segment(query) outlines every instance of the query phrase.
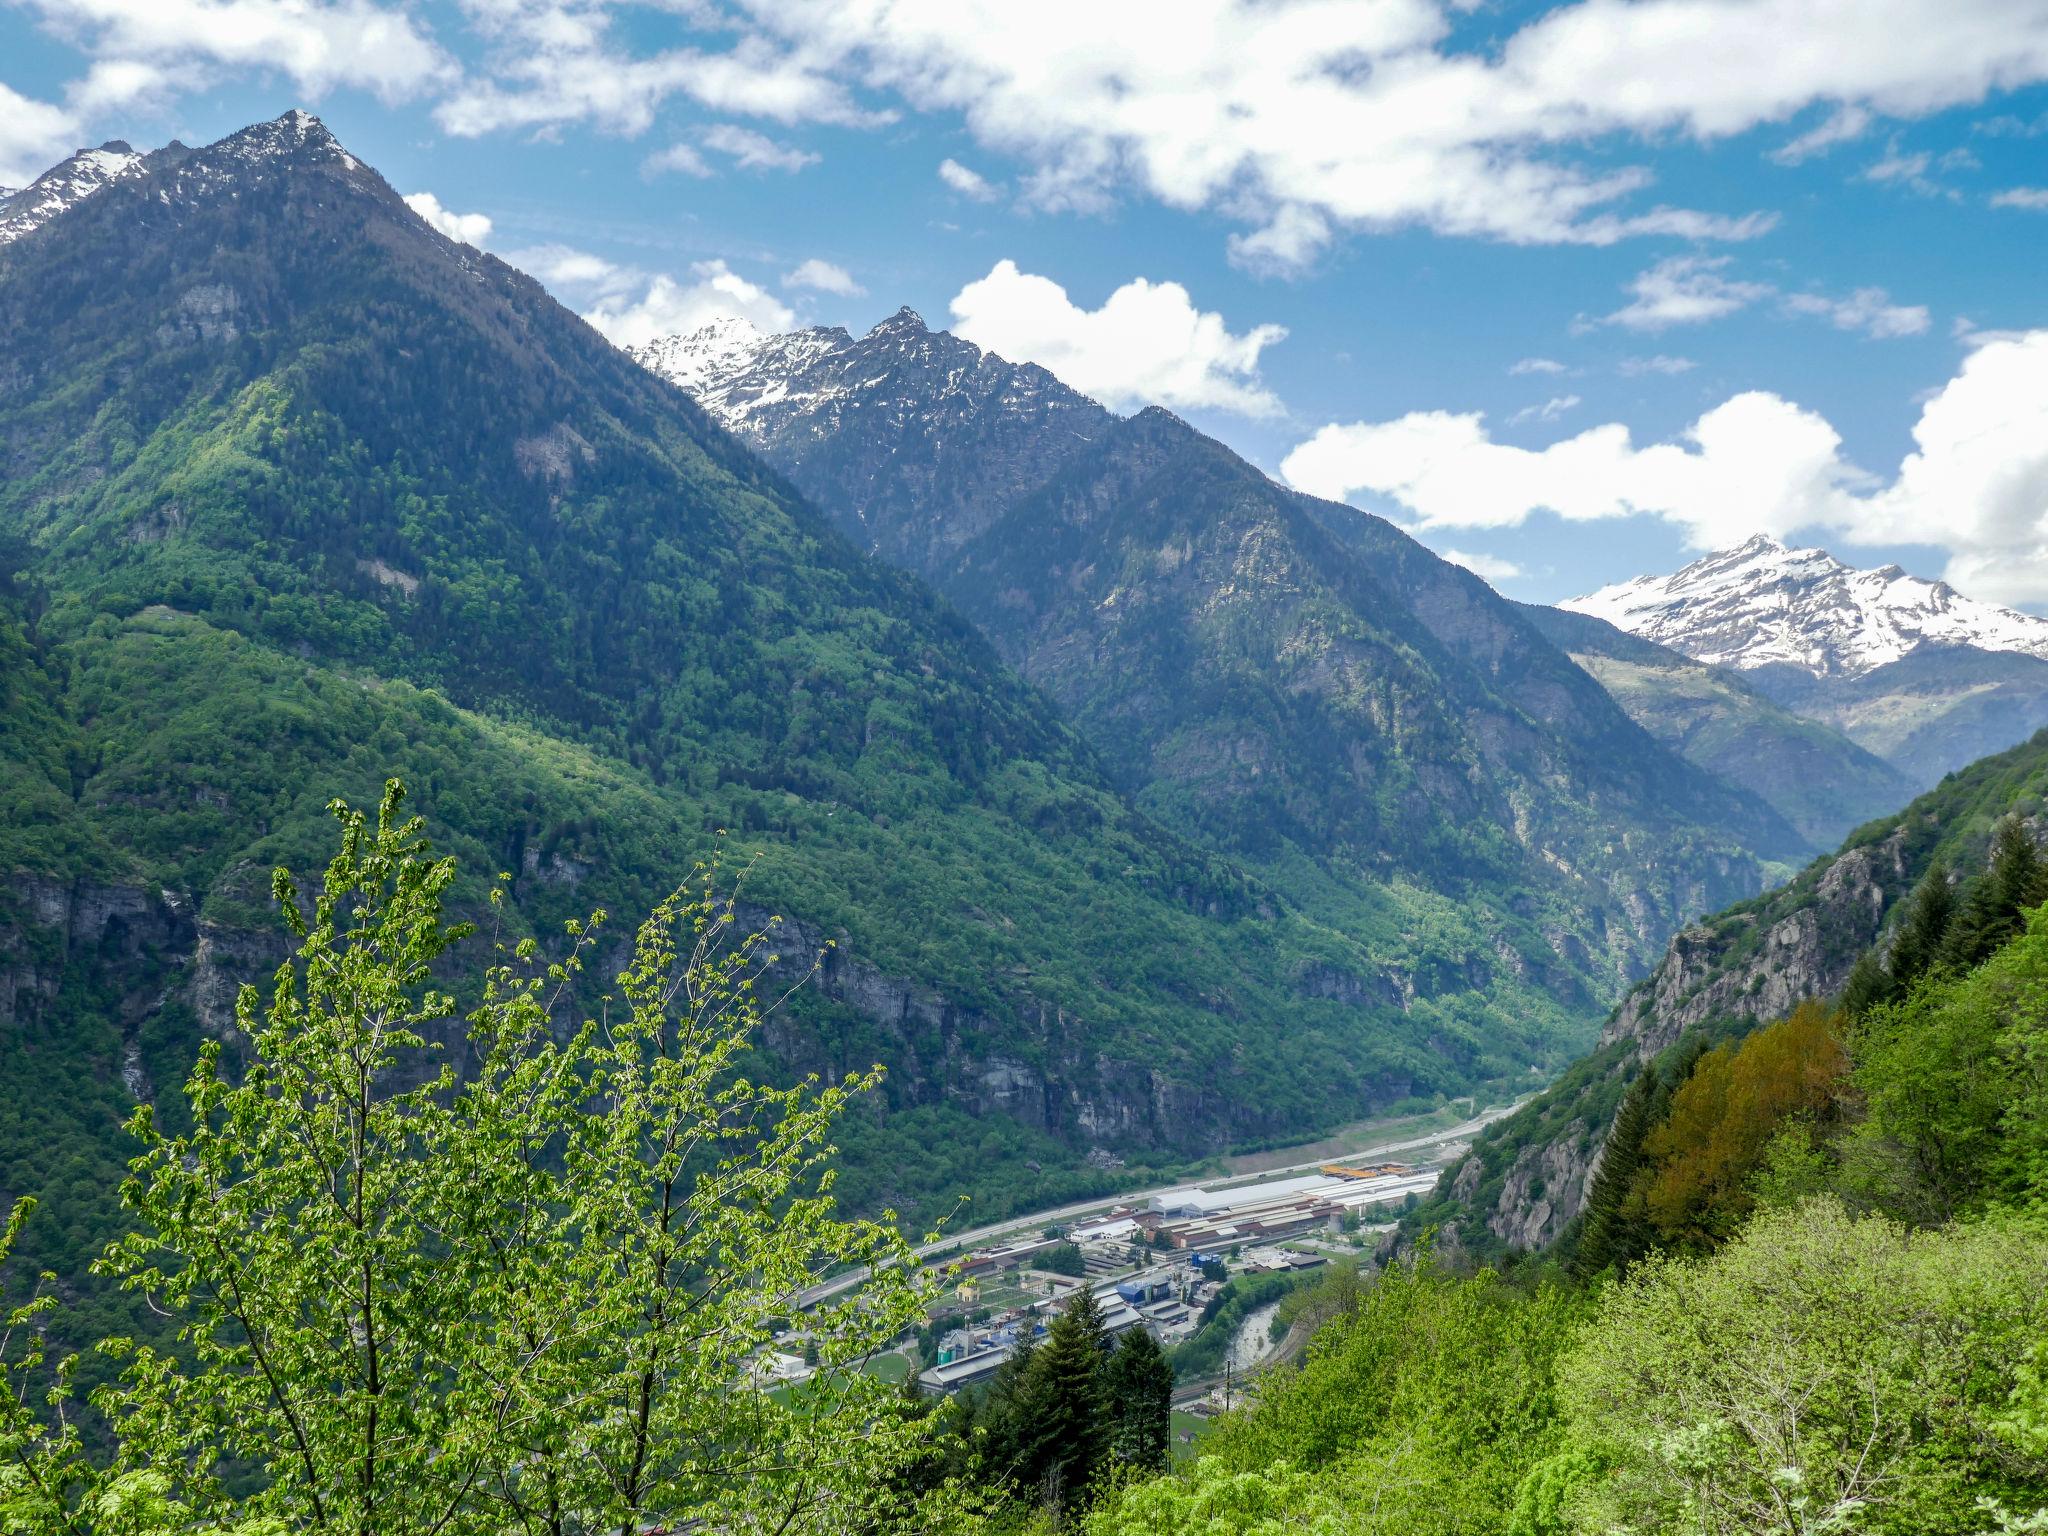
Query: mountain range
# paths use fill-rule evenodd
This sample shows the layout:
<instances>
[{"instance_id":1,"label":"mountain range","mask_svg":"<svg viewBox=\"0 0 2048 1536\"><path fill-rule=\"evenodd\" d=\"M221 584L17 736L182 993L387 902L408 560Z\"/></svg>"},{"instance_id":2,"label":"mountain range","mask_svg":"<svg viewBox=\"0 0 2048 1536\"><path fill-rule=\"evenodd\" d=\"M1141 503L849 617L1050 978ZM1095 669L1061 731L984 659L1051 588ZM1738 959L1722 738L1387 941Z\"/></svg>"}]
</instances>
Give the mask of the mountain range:
<instances>
[{"instance_id":1,"label":"mountain range","mask_svg":"<svg viewBox=\"0 0 2048 1536\"><path fill-rule=\"evenodd\" d=\"M1452 895L1497 935L1541 933L1510 940L1551 989L1593 998L1646 961L1640 943L1723 891L1759 878L1749 856L1796 860L1811 845L1757 797L1697 771L1643 732L1513 605L1381 520L1292 492L1162 409L1120 418L1035 365L1012 363L901 310L859 338L833 327L765 337L730 321L637 352L804 490L850 539L931 582L1065 709L1141 808L1243 862L1297 901L1348 905L1331 916L1392 960L1399 937L1376 918L1387 891Z\"/></svg>"},{"instance_id":2,"label":"mountain range","mask_svg":"<svg viewBox=\"0 0 2048 1536\"><path fill-rule=\"evenodd\" d=\"M1766 805L1706 777L1641 733L1559 650L1473 578L1397 537L1381 555L1161 411L1119 421L1041 372L979 356L951 395L931 388L962 347L902 315L875 338L901 355L898 437L884 445L871 409L820 435L876 530L806 496L678 389L633 362L511 266L439 235L311 116L294 112L200 148L94 151L0 206L36 216L0 249L0 690L0 1192L50 1190L53 1232L88 1246L119 1183L120 1122L138 1097L166 1107L201 1038L233 1039L232 998L281 954L267 871L319 858L332 797L368 801L395 771L472 877L460 900L482 913L486 874L511 872L509 923L542 936L595 907L634 914L721 846L754 914L785 914L791 967L826 958L766 1040L778 1071L892 1068L885 1099L847 1128L849 1201L917 1206L966 1189L999 1211L1104 1187L1090 1152L1166 1164L1556 1069L1677 922L1757 888L1802 842ZM1070 423L1068 455L1047 454L1047 421Z\"/></svg>"},{"instance_id":3,"label":"mountain range","mask_svg":"<svg viewBox=\"0 0 2048 1536\"><path fill-rule=\"evenodd\" d=\"M1923 788L1965 764L2022 740L2048 722L2048 620L1969 599L1945 584L1912 576L1895 566L1856 570L1820 549L1791 549L1760 535L1734 550L1710 554L1670 575L1639 577L1561 604L1696 660L1736 671L1753 689L1802 717L1831 726Z\"/></svg>"},{"instance_id":4,"label":"mountain range","mask_svg":"<svg viewBox=\"0 0 2048 1536\"><path fill-rule=\"evenodd\" d=\"M297 111L201 148L87 150L1 203L0 591L0 988L1 1194L84 1140L103 1175L127 1107L175 1082L203 1035L232 1037L230 999L281 952L266 906L269 868L316 858L331 797L369 798L398 771L472 874L511 872L510 922L540 935L588 909L641 910L702 856L744 867L749 912L786 915L792 971L825 957L765 1042L780 1071L892 1068L885 1100L849 1127L848 1198L867 1207L967 1189L1006 1209L1102 1187L1101 1153L1164 1165L1558 1069L1684 923L1757 893L1851 826L1903 803L1909 779L1752 679L1586 616L1514 604L1382 519L1291 491L1162 409L1120 418L1034 365L1012 363L901 311L859 338L832 328L767 338L733 322L624 355L505 262L438 234L314 118Z\"/></svg>"}]
</instances>

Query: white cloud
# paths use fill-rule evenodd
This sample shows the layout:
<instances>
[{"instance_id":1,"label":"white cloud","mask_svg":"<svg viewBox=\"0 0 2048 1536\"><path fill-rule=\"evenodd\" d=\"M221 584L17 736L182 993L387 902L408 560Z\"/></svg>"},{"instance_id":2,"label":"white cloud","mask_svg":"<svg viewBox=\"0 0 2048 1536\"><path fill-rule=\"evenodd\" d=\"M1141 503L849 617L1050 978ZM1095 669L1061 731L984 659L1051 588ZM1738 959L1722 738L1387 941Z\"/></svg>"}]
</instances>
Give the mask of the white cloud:
<instances>
[{"instance_id":1,"label":"white cloud","mask_svg":"<svg viewBox=\"0 0 2048 1536\"><path fill-rule=\"evenodd\" d=\"M1260 325L1233 335L1220 314L1197 310L1183 285L1137 278L1116 289L1098 310L1077 307L1060 285L1045 277L1024 273L1010 260L1002 260L985 277L965 286L950 304L956 333L1010 360L1038 362L1072 387L1118 410L1153 403L1172 407L1215 408L1253 416L1279 415L1281 404L1258 377L1259 353L1287 335L1280 325Z\"/></svg>"},{"instance_id":2,"label":"white cloud","mask_svg":"<svg viewBox=\"0 0 2048 1536\"><path fill-rule=\"evenodd\" d=\"M709 178L718 174L693 145L679 142L644 158L640 169L644 176L652 176L667 172L674 172L698 178Z\"/></svg>"},{"instance_id":3,"label":"white cloud","mask_svg":"<svg viewBox=\"0 0 2048 1536\"><path fill-rule=\"evenodd\" d=\"M1724 257L1679 256L1666 259L1638 275L1629 286L1632 302L1604 318L1607 323L1645 331L1658 331L1674 325L1702 323L1728 315L1770 295L1775 290L1768 284L1731 279L1723 274L1731 259Z\"/></svg>"},{"instance_id":4,"label":"white cloud","mask_svg":"<svg viewBox=\"0 0 2048 1536\"><path fill-rule=\"evenodd\" d=\"M551 244L508 252L505 258L511 265L529 274L547 286L620 291L636 279L636 274L602 257L560 244Z\"/></svg>"},{"instance_id":5,"label":"white cloud","mask_svg":"<svg viewBox=\"0 0 2048 1536\"><path fill-rule=\"evenodd\" d=\"M77 117L65 108L26 97L0 82L0 184L12 188L25 185L75 148L80 129Z\"/></svg>"},{"instance_id":6,"label":"white cloud","mask_svg":"<svg viewBox=\"0 0 2048 1536\"><path fill-rule=\"evenodd\" d=\"M130 65L128 76L102 76L100 92L162 85L169 72L184 72L183 84L202 85L208 65L280 73L313 97L339 87L364 88L389 103L453 82L457 67L406 9L381 7L372 0L26 0L54 31L77 44L99 63Z\"/></svg>"},{"instance_id":7,"label":"white cloud","mask_svg":"<svg viewBox=\"0 0 2048 1536\"><path fill-rule=\"evenodd\" d=\"M1993 207L2013 208L2042 211L2048 211L2048 187L2015 187L1995 193L1990 200Z\"/></svg>"},{"instance_id":8,"label":"white cloud","mask_svg":"<svg viewBox=\"0 0 2048 1536\"><path fill-rule=\"evenodd\" d=\"M1824 318L1841 330L1858 331L1876 340L1923 334L1930 328L1930 313L1925 306L1893 305L1884 288L1865 287L1840 300L1813 293L1787 294L1783 306L1792 314Z\"/></svg>"},{"instance_id":9,"label":"white cloud","mask_svg":"<svg viewBox=\"0 0 2048 1536\"><path fill-rule=\"evenodd\" d=\"M1994 137L2030 138L2048 134L2048 111L2030 120L2011 115L2001 115L1972 124L1973 133Z\"/></svg>"},{"instance_id":10,"label":"white cloud","mask_svg":"<svg viewBox=\"0 0 2048 1536\"><path fill-rule=\"evenodd\" d=\"M949 157L940 162L937 174L942 182L953 191L977 201L993 201L999 194L998 189L978 172Z\"/></svg>"},{"instance_id":11,"label":"white cloud","mask_svg":"<svg viewBox=\"0 0 2048 1536\"><path fill-rule=\"evenodd\" d=\"M1916 447L1888 483L1874 479L1842 457L1839 434L1824 418L1767 391L1741 393L1701 416L1679 440L1636 446L1620 423L1595 427L1535 451L1494 442L1478 414L1414 413L1392 421L1325 426L1287 456L1281 470L1290 483L1313 494L1339 498L1363 490L1391 498L1427 528L1510 526L1543 508L1573 521L1648 514L1678 524L1697 547L1724 547L1758 531L1783 538L1803 529L1854 544L1932 543L1949 550L1948 579L1972 594L2005 602L2048 600L2048 329L1985 342L1968 355L1956 376L1925 400L1913 434Z\"/></svg>"},{"instance_id":12,"label":"white cloud","mask_svg":"<svg viewBox=\"0 0 2048 1536\"><path fill-rule=\"evenodd\" d=\"M1539 405L1533 405L1517 411L1510 419L1512 424L1523 424L1531 421L1548 422L1557 420L1581 404L1583 399L1576 393L1552 397Z\"/></svg>"},{"instance_id":13,"label":"white cloud","mask_svg":"<svg viewBox=\"0 0 2048 1536\"><path fill-rule=\"evenodd\" d=\"M1509 241L1608 243L1644 233L1725 239L1758 234L1767 221L1727 212L1643 204L1652 172L1626 162L1624 146L1727 139L1822 106L1837 111L1831 132L1844 136L1860 115L1912 119L2048 77L2048 8L2038 0L1588 0L1556 7L1481 47L1468 46L1437 0L1132 0L1112 6L1057 0L1022 9L1006 0L741 0L756 21L807 61L924 110L959 112L979 142L1027 163L1029 196L1065 207L1135 189L1177 208L1215 210L1241 226L1232 254L1255 268L1301 264L1342 233L1410 227Z\"/></svg>"},{"instance_id":14,"label":"white cloud","mask_svg":"<svg viewBox=\"0 0 2048 1536\"><path fill-rule=\"evenodd\" d=\"M1796 165L1826 152L1837 145L1861 137L1873 123L1874 115L1864 106L1850 105L1837 108L1815 127L1801 134L1772 153L1770 159L1782 165Z\"/></svg>"},{"instance_id":15,"label":"white cloud","mask_svg":"<svg viewBox=\"0 0 2048 1536\"><path fill-rule=\"evenodd\" d=\"M480 213L459 214L442 206L436 196L428 191L405 195L404 202L431 226L450 240L483 249L492 230L492 219Z\"/></svg>"},{"instance_id":16,"label":"white cloud","mask_svg":"<svg viewBox=\"0 0 2048 1536\"><path fill-rule=\"evenodd\" d=\"M1862 175L1863 179L1875 182L1901 181L1909 184L1924 183L1926 174L1932 163L1932 156L1926 152L1904 153L1893 146L1883 158L1866 168Z\"/></svg>"},{"instance_id":17,"label":"white cloud","mask_svg":"<svg viewBox=\"0 0 2048 1536\"><path fill-rule=\"evenodd\" d=\"M794 328L795 313L766 289L731 270L724 260L694 262L685 278L617 263L598 255L557 243L508 252L504 259L542 282L583 314L583 318L619 346L642 345L660 336L699 329L715 320L735 317L747 320L764 332L783 332Z\"/></svg>"},{"instance_id":18,"label":"white cloud","mask_svg":"<svg viewBox=\"0 0 2048 1536\"><path fill-rule=\"evenodd\" d=\"M1510 560L1479 552L1471 552L1455 549L1445 549L1438 552L1443 559L1466 569L1490 583L1522 577L1526 574L1522 567Z\"/></svg>"},{"instance_id":19,"label":"white cloud","mask_svg":"<svg viewBox=\"0 0 2048 1536\"><path fill-rule=\"evenodd\" d=\"M662 272L623 292L615 290L600 297L583 318L620 347L643 345L661 336L699 329L715 320L734 317L745 319L767 334L792 330L796 315L764 288L732 272L722 260L694 263L688 283Z\"/></svg>"},{"instance_id":20,"label":"white cloud","mask_svg":"<svg viewBox=\"0 0 2048 1536\"><path fill-rule=\"evenodd\" d=\"M1513 376L1537 374L1548 375L1560 375L1567 371L1565 364L1555 360L1543 357L1529 357L1519 360L1508 368L1508 373Z\"/></svg>"},{"instance_id":21,"label":"white cloud","mask_svg":"<svg viewBox=\"0 0 2048 1536\"><path fill-rule=\"evenodd\" d=\"M1669 258L1640 273L1628 286L1632 301L1600 322L1648 332L1720 319L1776 295L1785 314L1826 319L1841 330L1857 331L1876 339L1922 334L1929 328L1930 316L1926 306L1893 304L1884 288L1865 286L1840 299L1813 292L1783 294L1772 284L1728 276L1731 258L1690 255ZM1644 360L1636 371L1684 371Z\"/></svg>"},{"instance_id":22,"label":"white cloud","mask_svg":"<svg viewBox=\"0 0 2048 1536\"><path fill-rule=\"evenodd\" d=\"M1682 356L1655 354L1656 355L1623 357L1616 365L1618 372L1626 377L1638 377L1649 375L1678 376L1690 371L1698 365L1693 359Z\"/></svg>"},{"instance_id":23,"label":"white cloud","mask_svg":"<svg viewBox=\"0 0 2048 1536\"><path fill-rule=\"evenodd\" d=\"M436 107L435 118L446 131L465 137L503 130L544 129L585 120L611 132L636 135L651 127L656 111L672 97L683 96L710 110L783 122L876 123L885 117L859 107L842 84L769 39L749 34L722 52L680 47L644 57L631 54L610 37L611 12L603 5L572 0L466 0L465 9L475 27L494 47L495 71L487 78L465 82Z\"/></svg>"},{"instance_id":24,"label":"white cloud","mask_svg":"<svg viewBox=\"0 0 2048 1536\"><path fill-rule=\"evenodd\" d=\"M783 145L758 132L735 124L714 124L703 136L706 146L732 158L743 168L795 172L820 160L817 154Z\"/></svg>"},{"instance_id":25,"label":"white cloud","mask_svg":"<svg viewBox=\"0 0 2048 1536\"><path fill-rule=\"evenodd\" d=\"M866 289L844 268L818 258L810 258L784 276L782 281L785 288L813 290L848 297L865 295Z\"/></svg>"}]
</instances>

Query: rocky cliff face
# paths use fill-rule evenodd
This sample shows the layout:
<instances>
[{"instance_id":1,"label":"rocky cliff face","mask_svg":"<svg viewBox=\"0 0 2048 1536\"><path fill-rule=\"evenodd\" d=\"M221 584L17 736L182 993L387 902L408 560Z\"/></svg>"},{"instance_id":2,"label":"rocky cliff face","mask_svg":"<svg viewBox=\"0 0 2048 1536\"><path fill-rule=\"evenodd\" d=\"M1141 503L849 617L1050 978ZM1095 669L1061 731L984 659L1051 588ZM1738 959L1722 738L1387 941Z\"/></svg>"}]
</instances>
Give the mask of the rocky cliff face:
<instances>
[{"instance_id":1,"label":"rocky cliff face","mask_svg":"<svg viewBox=\"0 0 2048 1536\"><path fill-rule=\"evenodd\" d=\"M1598 1049L1535 1101L1493 1127L1444 1179L1429 1216L1469 1248L1541 1249L1557 1241L1583 1206L1620 1093L1643 1065L1693 1032L1738 1033L1789 1013L1799 1002L1838 994L1861 952L1880 940L1886 917L1924 869L1938 829L1932 818L1907 814L1878 837L1811 866L1794 884L1679 931L1650 975L1628 993L1603 1030Z\"/></svg>"},{"instance_id":2,"label":"rocky cliff face","mask_svg":"<svg viewBox=\"0 0 2048 1536\"><path fill-rule=\"evenodd\" d=\"M769 1019L761 1043L787 1066L833 1081L871 1066L878 1055L892 1064L886 1096L893 1105L949 1105L977 1117L1002 1116L1077 1148L1142 1145L1191 1156L1286 1129L1253 1095L1234 1094L1229 1080L1186 1083L1150 1064L1101 1051L1084 1019L1043 1000L1022 997L1005 1018L957 1002L930 986L887 973L814 923L785 919L778 929L776 977L786 986L801 983L805 996ZM194 918L190 896L120 884L77 884L18 876L0 895L0 1029L29 1037L46 1028L66 988L87 986L120 999L114 1015L122 1045L118 1067L133 1100L153 1098L158 1087L142 1064L137 1039L170 1010L187 1011L206 1035L234 1042L235 1001L242 985L263 984L289 951L283 931L240 929ZM748 930L767 926L769 910L742 906L738 919ZM1383 1090L1388 1103L1408 1093L1409 1082L1395 1078Z\"/></svg>"}]
</instances>

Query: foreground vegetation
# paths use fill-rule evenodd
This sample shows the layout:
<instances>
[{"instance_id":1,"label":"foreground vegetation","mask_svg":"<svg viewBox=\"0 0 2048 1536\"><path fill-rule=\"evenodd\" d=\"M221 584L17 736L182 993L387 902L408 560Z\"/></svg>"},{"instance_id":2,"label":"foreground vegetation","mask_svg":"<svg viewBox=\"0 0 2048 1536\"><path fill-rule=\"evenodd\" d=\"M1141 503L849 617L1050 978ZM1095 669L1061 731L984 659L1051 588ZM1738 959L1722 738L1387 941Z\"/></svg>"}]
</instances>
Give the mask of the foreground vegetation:
<instances>
[{"instance_id":1,"label":"foreground vegetation","mask_svg":"<svg viewBox=\"0 0 2048 1536\"><path fill-rule=\"evenodd\" d=\"M601 921L570 924L565 952L445 919L457 865L429 849L393 785L374 819L337 805L343 843L311 903L282 871L273 886L296 946L266 998L244 989L245 1070L209 1045L188 1078L176 1126L145 1104L122 1202L131 1229L96 1268L170 1322L162 1339L103 1338L110 1375L77 1402L80 1364L46 1345L65 1290L47 1276L0 1333L0 1531L17 1536L192 1532L573 1533L707 1522L716 1531L1084 1531L1089 1536L1482 1536L1872 1532L1874 1536L2016 1536L2048 1530L2048 873L2017 823L2001 827L1987 868L1959 888L1937 870L1840 1005L1811 1004L1746 1038L1650 1064L1630 1089L1583 1224L1565 1253L1472 1273L1423 1245L1372 1278L1343 1267L1286 1309L1319 1326L1299 1367L1280 1367L1177 1468L1167 1454L1172 1364L1140 1330L1111 1347L1085 1295L986 1389L937 1405L862 1368L922 1320L932 1296L892 1221L846 1219L833 1202L833 1128L876 1077L768 1088L749 1076L746 1051L775 1004L770 933L747 933L707 880L657 906L600 1006L586 1018L574 1003ZM872 1264L880 1277L861 1294L797 1320L791 1298L820 1268ZM753 1361L794 1320L820 1369L770 1392ZM463 943L490 943L490 963L467 1006L443 986ZM10 1216L0 1262L37 1215L25 1199Z\"/></svg>"},{"instance_id":2,"label":"foreground vegetation","mask_svg":"<svg viewBox=\"0 0 2048 1536\"><path fill-rule=\"evenodd\" d=\"M2000 826L1987 867L1960 887L1938 866L1921 885L1886 947L1866 958L1841 1004L1812 1003L1737 1042L1686 1045L1643 1071L1624 1098L1583 1220L1560 1256L1461 1274L1422 1250L1368 1283L1317 1337L1301 1370L1271 1376L1256 1407L1223 1421L1192 1470L1122 1491L1087 1516L1092 1536L1248 1533L1789 1533L1850 1532L1943 1536L2048 1531L2048 905L2048 876L2023 825Z\"/></svg>"}]
</instances>

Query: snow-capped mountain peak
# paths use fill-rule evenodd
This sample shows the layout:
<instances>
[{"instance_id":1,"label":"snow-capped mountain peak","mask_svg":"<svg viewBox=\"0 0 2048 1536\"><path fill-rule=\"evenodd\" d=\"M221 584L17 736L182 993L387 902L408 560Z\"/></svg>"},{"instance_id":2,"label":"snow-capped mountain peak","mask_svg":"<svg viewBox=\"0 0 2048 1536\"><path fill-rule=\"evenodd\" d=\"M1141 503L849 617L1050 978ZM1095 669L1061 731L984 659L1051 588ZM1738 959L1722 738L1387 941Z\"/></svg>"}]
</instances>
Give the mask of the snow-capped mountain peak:
<instances>
[{"instance_id":1,"label":"snow-capped mountain peak","mask_svg":"<svg viewBox=\"0 0 2048 1536\"><path fill-rule=\"evenodd\" d=\"M1597 617L1705 662L1750 669L1777 664L1792 665L1819 677L1859 676L1902 658L1923 644L1967 646L1986 651L2015 652L2048 658L2048 621L1971 599L1946 584L1911 575L1896 565L1861 571L1816 548L1792 549L1760 534L1737 548L1708 555L1669 575L1636 577L1558 606Z\"/></svg>"},{"instance_id":2,"label":"snow-capped mountain peak","mask_svg":"<svg viewBox=\"0 0 2048 1536\"><path fill-rule=\"evenodd\" d=\"M691 332L667 336L627 351L642 365L686 389L727 428L757 442L799 417L815 419L855 393L872 398L876 391L902 391L906 409L931 402L927 392L936 372L941 396L951 389L988 390L981 348L947 333L930 331L917 313L905 306L857 339L842 327L816 327L766 336L744 319L727 316ZM994 367L1012 373L1012 366L992 358Z\"/></svg>"},{"instance_id":3,"label":"snow-capped mountain peak","mask_svg":"<svg viewBox=\"0 0 2048 1536\"><path fill-rule=\"evenodd\" d=\"M124 141L112 140L95 149L82 149L0 203L0 246L17 240L108 185L138 173L145 158Z\"/></svg>"}]
</instances>

